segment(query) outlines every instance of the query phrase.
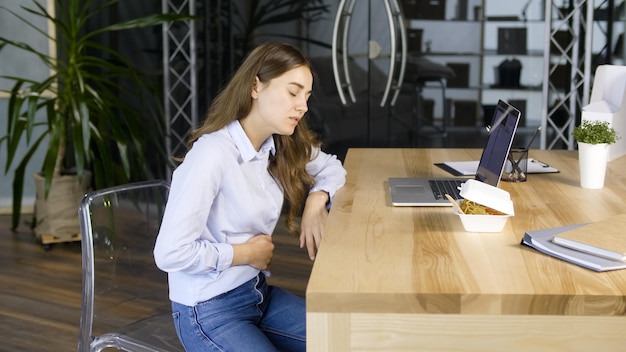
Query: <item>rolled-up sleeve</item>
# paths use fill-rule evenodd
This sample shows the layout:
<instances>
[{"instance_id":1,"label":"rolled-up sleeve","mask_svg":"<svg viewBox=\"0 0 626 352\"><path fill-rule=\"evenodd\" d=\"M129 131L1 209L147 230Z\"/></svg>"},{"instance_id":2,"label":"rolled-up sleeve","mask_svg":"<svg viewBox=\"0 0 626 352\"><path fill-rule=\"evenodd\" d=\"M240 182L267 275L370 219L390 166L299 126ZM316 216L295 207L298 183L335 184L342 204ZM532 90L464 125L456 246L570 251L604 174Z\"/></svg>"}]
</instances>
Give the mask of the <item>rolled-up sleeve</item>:
<instances>
[{"instance_id":1,"label":"rolled-up sleeve","mask_svg":"<svg viewBox=\"0 0 626 352\"><path fill-rule=\"evenodd\" d=\"M223 175L220 171L219 160L202 148L196 148L187 155L186 160L174 173L169 197L154 251L157 266L162 270L167 272L182 271L192 274L198 274L225 270L232 264L233 252L232 245L214 240L218 234L212 234L207 226L207 220L215 197L219 189Z\"/></svg>"},{"instance_id":2,"label":"rolled-up sleeve","mask_svg":"<svg viewBox=\"0 0 626 352\"><path fill-rule=\"evenodd\" d=\"M318 148L314 148L312 154L311 160L306 167L307 172L313 176L315 180L315 183L309 192L324 191L328 193L330 198L330 202L331 204L335 194L345 183L346 177L346 171L341 162L335 155L328 154L322 151Z\"/></svg>"}]
</instances>

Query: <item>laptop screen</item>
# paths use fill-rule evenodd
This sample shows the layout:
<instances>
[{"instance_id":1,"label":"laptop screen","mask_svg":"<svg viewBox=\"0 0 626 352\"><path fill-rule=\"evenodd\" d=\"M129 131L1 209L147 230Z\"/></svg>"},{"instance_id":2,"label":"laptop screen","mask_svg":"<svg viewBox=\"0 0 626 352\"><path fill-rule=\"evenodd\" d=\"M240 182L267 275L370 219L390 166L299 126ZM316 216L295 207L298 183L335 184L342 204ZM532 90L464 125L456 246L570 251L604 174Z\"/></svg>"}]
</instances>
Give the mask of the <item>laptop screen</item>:
<instances>
[{"instance_id":1,"label":"laptop screen","mask_svg":"<svg viewBox=\"0 0 626 352\"><path fill-rule=\"evenodd\" d=\"M519 110L508 104L500 100L496 107L489 130L489 135L479 163L475 178L480 181L497 187L509 152L512 144L513 140L521 114Z\"/></svg>"}]
</instances>

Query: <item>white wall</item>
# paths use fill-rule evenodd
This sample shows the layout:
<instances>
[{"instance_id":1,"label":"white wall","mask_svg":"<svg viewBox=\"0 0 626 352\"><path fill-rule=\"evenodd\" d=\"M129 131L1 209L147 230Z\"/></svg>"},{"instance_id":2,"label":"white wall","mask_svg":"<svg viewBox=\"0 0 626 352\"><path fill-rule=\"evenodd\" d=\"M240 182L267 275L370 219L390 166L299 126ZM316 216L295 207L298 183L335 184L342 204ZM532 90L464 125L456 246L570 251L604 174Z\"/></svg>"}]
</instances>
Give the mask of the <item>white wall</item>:
<instances>
[{"instance_id":1,"label":"white wall","mask_svg":"<svg viewBox=\"0 0 626 352\"><path fill-rule=\"evenodd\" d=\"M35 16L29 14L21 9L20 5L31 5L31 1L0 0L0 35L9 39L22 41L40 50L48 50L48 40L3 8L8 8L19 13L40 28L46 28L46 22ZM42 79L49 74L48 69L35 57L26 56L18 50L6 46L0 52L0 75L12 75L37 79ZM5 174L6 154L6 145L4 141L0 146L0 213L10 213L12 195L13 171L16 164ZM44 158L45 148L41 149L35 156L27 169L23 202L24 210L28 212L34 203L35 191L34 181L29 175L38 170ZM0 136L6 135L7 126L7 94L0 92ZM0 78L0 90L10 89L12 85L11 81ZM26 152L26 146L24 142L19 147L18 158ZM41 4L46 6L47 0L37 0Z\"/></svg>"}]
</instances>

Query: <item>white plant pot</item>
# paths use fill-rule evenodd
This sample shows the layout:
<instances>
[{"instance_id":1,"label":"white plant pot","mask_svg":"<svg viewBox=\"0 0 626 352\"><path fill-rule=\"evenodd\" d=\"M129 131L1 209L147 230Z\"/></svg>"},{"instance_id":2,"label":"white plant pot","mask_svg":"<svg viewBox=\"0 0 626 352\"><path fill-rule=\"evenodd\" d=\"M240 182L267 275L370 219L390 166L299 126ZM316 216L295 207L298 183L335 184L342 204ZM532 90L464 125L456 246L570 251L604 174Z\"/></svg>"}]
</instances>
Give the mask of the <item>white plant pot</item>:
<instances>
[{"instance_id":1,"label":"white plant pot","mask_svg":"<svg viewBox=\"0 0 626 352\"><path fill-rule=\"evenodd\" d=\"M603 188L608 160L609 150L609 144L604 143L600 144L577 143L578 144L579 165L580 171L580 184L582 188L593 189L599 189Z\"/></svg>"}]
</instances>

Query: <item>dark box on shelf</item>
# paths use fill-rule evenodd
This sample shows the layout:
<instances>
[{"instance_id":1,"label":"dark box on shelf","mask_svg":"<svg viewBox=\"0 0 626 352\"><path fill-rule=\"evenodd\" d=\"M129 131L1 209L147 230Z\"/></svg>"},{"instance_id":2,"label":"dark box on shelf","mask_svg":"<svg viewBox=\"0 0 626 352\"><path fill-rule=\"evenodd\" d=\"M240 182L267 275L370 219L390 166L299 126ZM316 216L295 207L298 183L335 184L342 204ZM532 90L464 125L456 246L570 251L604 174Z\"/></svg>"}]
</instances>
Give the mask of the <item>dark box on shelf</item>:
<instances>
[{"instance_id":1,"label":"dark box on shelf","mask_svg":"<svg viewBox=\"0 0 626 352\"><path fill-rule=\"evenodd\" d=\"M512 28L506 27L499 27L498 30L498 40L497 53L503 55L525 55L527 52L527 29L522 27L516 27Z\"/></svg>"},{"instance_id":2,"label":"dark box on shelf","mask_svg":"<svg viewBox=\"0 0 626 352\"><path fill-rule=\"evenodd\" d=\"M407 44L409 53L422 54L422 43L423 29L407 29Z\"/></svg>"},{"instance_id":3,"label":"dark box on shelf","mask_svg":"<svg viewBox=\"0 0 626 352\"><path fill-rule=\"evenodd\" d=\"M401 1L403 12L406 18L413 19L445 19L446 0L403 0Z\"/></svg>"},{"instance_id":4,"label":"dark box on shelf","mask_svg":"<svg viewBox=\"0 0 626 352\"><path fill-rule=\"evenodd\" d=\"M467 20L468 16L468 0L458 0L457 6L456 9L456 19L459 20Z\"/></svg>"},{"instance_id":5,"label":"dark box on shelf","mask_svg":"<svg viewBox=\"0 0 626 352\"><path fill-rule=\"evenodd\" d=\"M418 17L418 13L417 4L420 0L401 0L400 3L404 17L407 19L417 19Z\"/></svg>"},{"instance_id":6,"label":"dark box on shelf","mask_svg":"<svg viewBox=\"0 0 626 352\"><path fill-rule=\"evenodd\" d=\"M447 63L446 65L454 71L455 75L454 77L447 79L447 87L454 88L465 88L469 87L469 79L470 63Z\"/></svg>"},{"instance_id":7,"label":"dark box on shelf","mask_svg":"<svg viewBox=\"0 0 626 352\"><path fill-rule=\"evenodd\" d=\"M520 79L522 68L521 62L517 59L506 59L499 64L495 69L494 73L495 79L495 87L502 88L520 88Z\"/></svg>"},{"instance_id":8,"label":"dark box on shelf","mask_svg":"<svg viewBox=\"0 0 626 352\"><path fill-rule=\"evenodd\" d=\"M475 101L463 100L454 100L453 122L454 126L475 127L476 125L478 113L478 108L479 104Z\"/></svg>"}]
</instances>

